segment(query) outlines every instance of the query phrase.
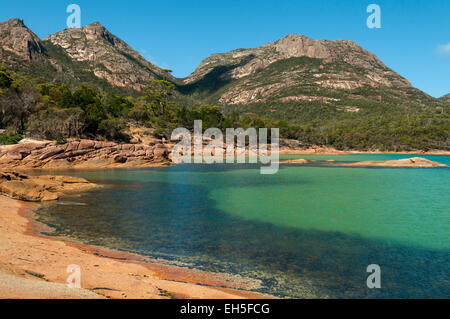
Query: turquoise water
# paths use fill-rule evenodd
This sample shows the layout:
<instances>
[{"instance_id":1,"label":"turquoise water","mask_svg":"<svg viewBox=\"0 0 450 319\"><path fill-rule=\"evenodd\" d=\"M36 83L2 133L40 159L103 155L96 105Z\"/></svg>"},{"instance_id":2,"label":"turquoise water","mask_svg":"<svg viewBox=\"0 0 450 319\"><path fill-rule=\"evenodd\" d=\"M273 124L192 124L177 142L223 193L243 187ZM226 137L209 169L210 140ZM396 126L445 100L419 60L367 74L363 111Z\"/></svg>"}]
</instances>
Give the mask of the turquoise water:
<instances>
[{"instance_id":1,"label":"turquoise water","mask_svg":"<svg viewBox=\"0 0 450 319\"><path fill-rule=\"evenodd\" d=\"M283 164L277 175L261 175L257 165L181 165L163 168L100 171L68 172L63 173L85 177L105 186L78 197L68 197L57 203L42 208L39 213L39 220L54 227L57 232L85 242L185 263L189 266L212 271L233 273L259 280L262 286L259 291L290 298L313 297L354 298L446 298L450 297L450 223L449 168L363 168L337 167L330 160L342 162L407 158L412 156L371 154L357 154L341 156L283 156L283 158L302 158L324 161L314 165ZM368 290L366 267L371 264L379 264L382 271L382 289ZM429 159L450 165L450 156L423 156Z\"/></svg>"}]
</instances>

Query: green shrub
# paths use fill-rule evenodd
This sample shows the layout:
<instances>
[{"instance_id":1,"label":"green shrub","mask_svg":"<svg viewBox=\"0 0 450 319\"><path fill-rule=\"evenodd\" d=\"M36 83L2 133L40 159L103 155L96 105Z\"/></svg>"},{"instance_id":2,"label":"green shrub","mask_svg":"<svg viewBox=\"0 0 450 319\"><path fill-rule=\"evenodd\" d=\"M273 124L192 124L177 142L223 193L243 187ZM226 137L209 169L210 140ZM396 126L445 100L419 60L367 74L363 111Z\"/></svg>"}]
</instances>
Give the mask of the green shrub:
<instances>
[{"instance_id":1,"label":"green shrub","mask_svg":"<svg viewBox=\"0 0 450 319\"><path fill-rule=\"evenodd\" d=\"M23 138L23 136L19 134L14 134L16 135L9 136L5 134L6 135L0 135L0 144L3 145L11 145L18 144Z\"/></svg>"}]
</instances>

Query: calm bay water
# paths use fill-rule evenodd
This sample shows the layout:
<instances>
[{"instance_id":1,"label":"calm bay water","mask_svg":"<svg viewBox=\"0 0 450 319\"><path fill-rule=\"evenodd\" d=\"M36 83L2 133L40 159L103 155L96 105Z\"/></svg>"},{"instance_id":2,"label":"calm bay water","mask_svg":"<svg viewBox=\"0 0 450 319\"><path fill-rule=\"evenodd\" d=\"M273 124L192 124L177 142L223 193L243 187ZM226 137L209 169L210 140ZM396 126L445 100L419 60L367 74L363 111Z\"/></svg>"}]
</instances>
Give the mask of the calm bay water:
<instances>
[{"instance_id":1,"label":"calm bay water","mask_svg":"<svg viewBox=\"0 0 450 319\"><path fill-rule=\"evenodd\" d=\"M262 284L260 291L283 297L394 298L450 298L450 168L363 168L335 167L326 160L347 161L380 160L407 158L412 156L371 154L357 154L344 156L283 156L283 158L304 158L325 161L317 165L282 165L277 175L261 175L257 165L181 165L163 168L70 172L62 173L87 178L105 187L76 197L68 197L57 203L45 206L38 212L39 220L54 227L57 232L87 243L138 253L149 256L183 262L192 267L212 271L233 273L260 280ZM371 290L366 287L366 267L371 264L380 264L382 272L382 289ZM429 159L450 165L450 156L424 156Z\"/></svg>"}]
</instances>

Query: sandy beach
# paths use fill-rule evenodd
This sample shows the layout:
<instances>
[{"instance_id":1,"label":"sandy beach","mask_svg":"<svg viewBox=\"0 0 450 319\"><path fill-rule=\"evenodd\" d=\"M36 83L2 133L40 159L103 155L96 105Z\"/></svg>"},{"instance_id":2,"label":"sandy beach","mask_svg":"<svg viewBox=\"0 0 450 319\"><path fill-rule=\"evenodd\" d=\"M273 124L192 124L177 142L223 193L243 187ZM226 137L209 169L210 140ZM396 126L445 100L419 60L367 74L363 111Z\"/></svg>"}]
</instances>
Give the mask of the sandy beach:
<instances>
[{"instance_id":1,"label":"sandy beach","mask_svg":"<svg viewBox=\"0 0 450 319\"><path fill-rule=\"evenodd\" d=\"M185 298L229 299L248 298L273 298L262 294L245 291L259 286L259 282L231 275L211 273L177 266L164 261L147 259L141 256L71 242L64 238L43 236L40 232L49 230L31 218L37 205L0 196L0 298L44 298L48 299L71 298L156 299ZM74 264L81 268L81 289L69 288L66 284L68 276L67 267Z\"/></svg>"}]
</instances>

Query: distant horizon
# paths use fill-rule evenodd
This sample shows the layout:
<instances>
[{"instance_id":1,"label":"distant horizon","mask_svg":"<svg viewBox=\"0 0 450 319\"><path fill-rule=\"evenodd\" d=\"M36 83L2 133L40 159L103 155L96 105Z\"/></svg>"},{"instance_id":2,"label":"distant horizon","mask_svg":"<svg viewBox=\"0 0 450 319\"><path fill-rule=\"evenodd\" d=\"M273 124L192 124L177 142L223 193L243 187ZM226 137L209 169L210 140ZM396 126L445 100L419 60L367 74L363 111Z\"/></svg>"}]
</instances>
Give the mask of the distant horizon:
<instances>
[{"instance_id":1,"label":"distant horizon","mask_svg":"<svg viewBox=\"0 0 450 319\"><path fill-rule=\"evenodd\" d=\"M81 0L76 2L82 9L82 26L98 22L140 54L143 58L161 68L173 70L173 76L183 79L193 72L203 60L213 54L223 53L242 48L254 48L280 39L289 34L299 34L315 40L350 40L377 56L385 65L409 81L415 87L436 98L450 94L450 24L444 13L450 11L450 2L441 0L427 2L416 0L393 3L386 1L377 1L382 11L382 29L370 29L365 25L368 14L365 9L372 2L366 1L356 4L346 1L318 1L311 3L304 1L293 4L283 0L279 2L264 0L256 7L240 3L233 8L234 0L223 4L211 3L202 7L203 0L191 5L176 0L170 4L137 2L135 6L129 4L125 9L122 3L108 3L102 0L92 3ZM67 28L66 20L69 15L65 9L70 2L49 0L42 3L10 3L0 13L0 21L18 18L41 39ZM420 27L416 22L420 18Z\"/></svg>"}]
</instances>

